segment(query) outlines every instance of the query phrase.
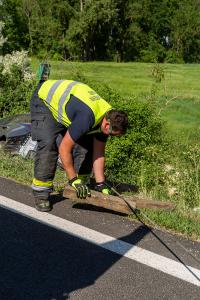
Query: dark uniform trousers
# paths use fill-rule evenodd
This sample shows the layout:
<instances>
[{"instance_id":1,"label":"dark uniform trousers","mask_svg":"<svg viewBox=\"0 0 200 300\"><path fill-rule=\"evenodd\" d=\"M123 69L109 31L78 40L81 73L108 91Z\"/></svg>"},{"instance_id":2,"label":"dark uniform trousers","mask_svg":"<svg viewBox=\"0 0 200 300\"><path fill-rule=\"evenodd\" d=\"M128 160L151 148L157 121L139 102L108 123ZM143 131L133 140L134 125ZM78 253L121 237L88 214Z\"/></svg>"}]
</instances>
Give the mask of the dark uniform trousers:
<instances>
[{"instance_id":1,"label":"dark uniform trousers","mask_svg":"<svg viewBox=\"0 0 200 300\"><path fill-rule=\"evenodd\" d=\"M37 142L37 149L35 158L34 171L34 178L40 181L45 182L52 181L54 178L57 165L58 155L58 147L63 137L67 131L66 127L55 120L50 110L38 96L38 91L42 83L41 81L32 96L30 105L31 115L31 121L32 125L31 130L32 139ZM92 170L93 139L93 135L85 135L77 141L72 153L73 157L75 170L79 174L90 174Z\"/></svg>"}]
</instances>

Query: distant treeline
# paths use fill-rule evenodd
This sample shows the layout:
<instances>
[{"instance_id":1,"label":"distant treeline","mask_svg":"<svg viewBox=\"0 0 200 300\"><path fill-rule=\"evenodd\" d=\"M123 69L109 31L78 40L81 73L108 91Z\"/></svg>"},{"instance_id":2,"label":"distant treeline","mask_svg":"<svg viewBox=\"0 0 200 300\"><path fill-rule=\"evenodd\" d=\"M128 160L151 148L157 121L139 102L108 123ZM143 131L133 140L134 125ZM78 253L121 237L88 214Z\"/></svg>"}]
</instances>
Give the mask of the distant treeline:
<instances>
[{"instance_id":1,"label":"distant treeline","mask_svg":"<svg viewBox=\"0 0 200 300\"><path fill-rule=\"evenodd\" d=\"M8 38L1 51L3 55L12 51L24 49L29 50L30 55L35 55L41 58L65 59L89 61L96 60L124 61L161 62L179 63L183 62L190 63L200 62L200 0L0 0L0 20L6 23L3 30L4 36Z\"/></svg>"}]
</instances>

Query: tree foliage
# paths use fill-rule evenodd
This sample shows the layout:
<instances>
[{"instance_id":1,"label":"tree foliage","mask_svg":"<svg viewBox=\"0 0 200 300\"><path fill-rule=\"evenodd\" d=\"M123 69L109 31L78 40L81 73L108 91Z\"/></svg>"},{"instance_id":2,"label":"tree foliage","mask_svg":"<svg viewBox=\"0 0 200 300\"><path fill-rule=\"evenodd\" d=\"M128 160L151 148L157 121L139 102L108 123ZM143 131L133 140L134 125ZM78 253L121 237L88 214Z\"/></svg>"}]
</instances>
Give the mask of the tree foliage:
<instances>
[{"instance_id":1,"label":"tree foliage","mask_svg":"<svg viewBox=\"0 0 200 300\"><path fill-rule=\"evenodd\" d=\"M47 0L2 0L0 3L0 19L5 23L4 34L8 38L3 48L4 54L15 50L19 50L23 49L28 50L32 54L43 58L50 57L57 59L102 60L129 61L141 61L150 62L154 61L163 62L200 62L200 0Z\"/></svg>"}]
</instances>

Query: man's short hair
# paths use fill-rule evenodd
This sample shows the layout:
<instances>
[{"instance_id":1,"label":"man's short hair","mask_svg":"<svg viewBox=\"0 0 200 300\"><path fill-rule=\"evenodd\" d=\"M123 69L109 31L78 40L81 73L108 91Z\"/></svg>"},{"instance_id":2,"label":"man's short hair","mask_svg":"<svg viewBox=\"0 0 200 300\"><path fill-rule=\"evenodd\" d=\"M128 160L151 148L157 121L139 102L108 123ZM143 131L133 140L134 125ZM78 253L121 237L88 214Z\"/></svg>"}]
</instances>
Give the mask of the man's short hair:
<instances>
[{"instance_id":1,"label":"man's short hair","mask_svg":"<svg viewBox=\"0 0 200 300\"><path fill-rule=\"evenodd\" d=\"M113 109L109 111L108 112L105 117L106 117L107 120L110 121L111 126L113 131L118 131L122 134L124 134L126 132L128 125L128 118L127 114L124 111Z\"/></svg>"}]
</instances>

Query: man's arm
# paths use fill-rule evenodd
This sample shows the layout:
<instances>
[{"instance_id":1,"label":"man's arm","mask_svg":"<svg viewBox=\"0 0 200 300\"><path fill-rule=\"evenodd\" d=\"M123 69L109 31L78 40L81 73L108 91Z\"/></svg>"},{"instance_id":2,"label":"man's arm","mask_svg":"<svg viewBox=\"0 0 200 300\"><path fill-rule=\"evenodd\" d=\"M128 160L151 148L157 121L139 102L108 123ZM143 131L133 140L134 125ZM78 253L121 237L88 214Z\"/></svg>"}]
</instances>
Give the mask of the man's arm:
<instances>
[{"instance_id":1,"label":"man's arm","mask_svg":"<svg viewBox=\"0 0 200 300\"><path fill-rule=\"evenodd\" d=\"M93 153L93 169L95 177L96 182L101 182L105 181L104 171L105 163L105 148L106 142L103 142L98 140L94 138Z\"/></svg>"},{"instance_id":2,"label":"man's arm","mask_svg":"<svg viewBox=\"0 0 200 300\"><path fill-rule=\"evenodd\" d=\"M78 198L86 198L87 196L91 196L91 194L89 188L84 184L83 184L81 180L77 178L77 175L73 166L73 164L72 151L75 144L74 140L73 140L68 132L67 132L64 137L59 147L59 151L60 157L69 179L69 184L75 189Z\"/></svg>"},{"instance_id":3,"label":"man's arm","mask_svg":"<svg viewBox=\"0 0 200 300\"><path fill-rule=\"evenodd\" d=\"M72 151L75 144L75 143L68 132L67 132L62 140L62 141L59 147L59 152L62 163L66 172L68 176L69 180L73 178L77 175L73 166L73 164Z\"/></svg>"}]
</instances>

